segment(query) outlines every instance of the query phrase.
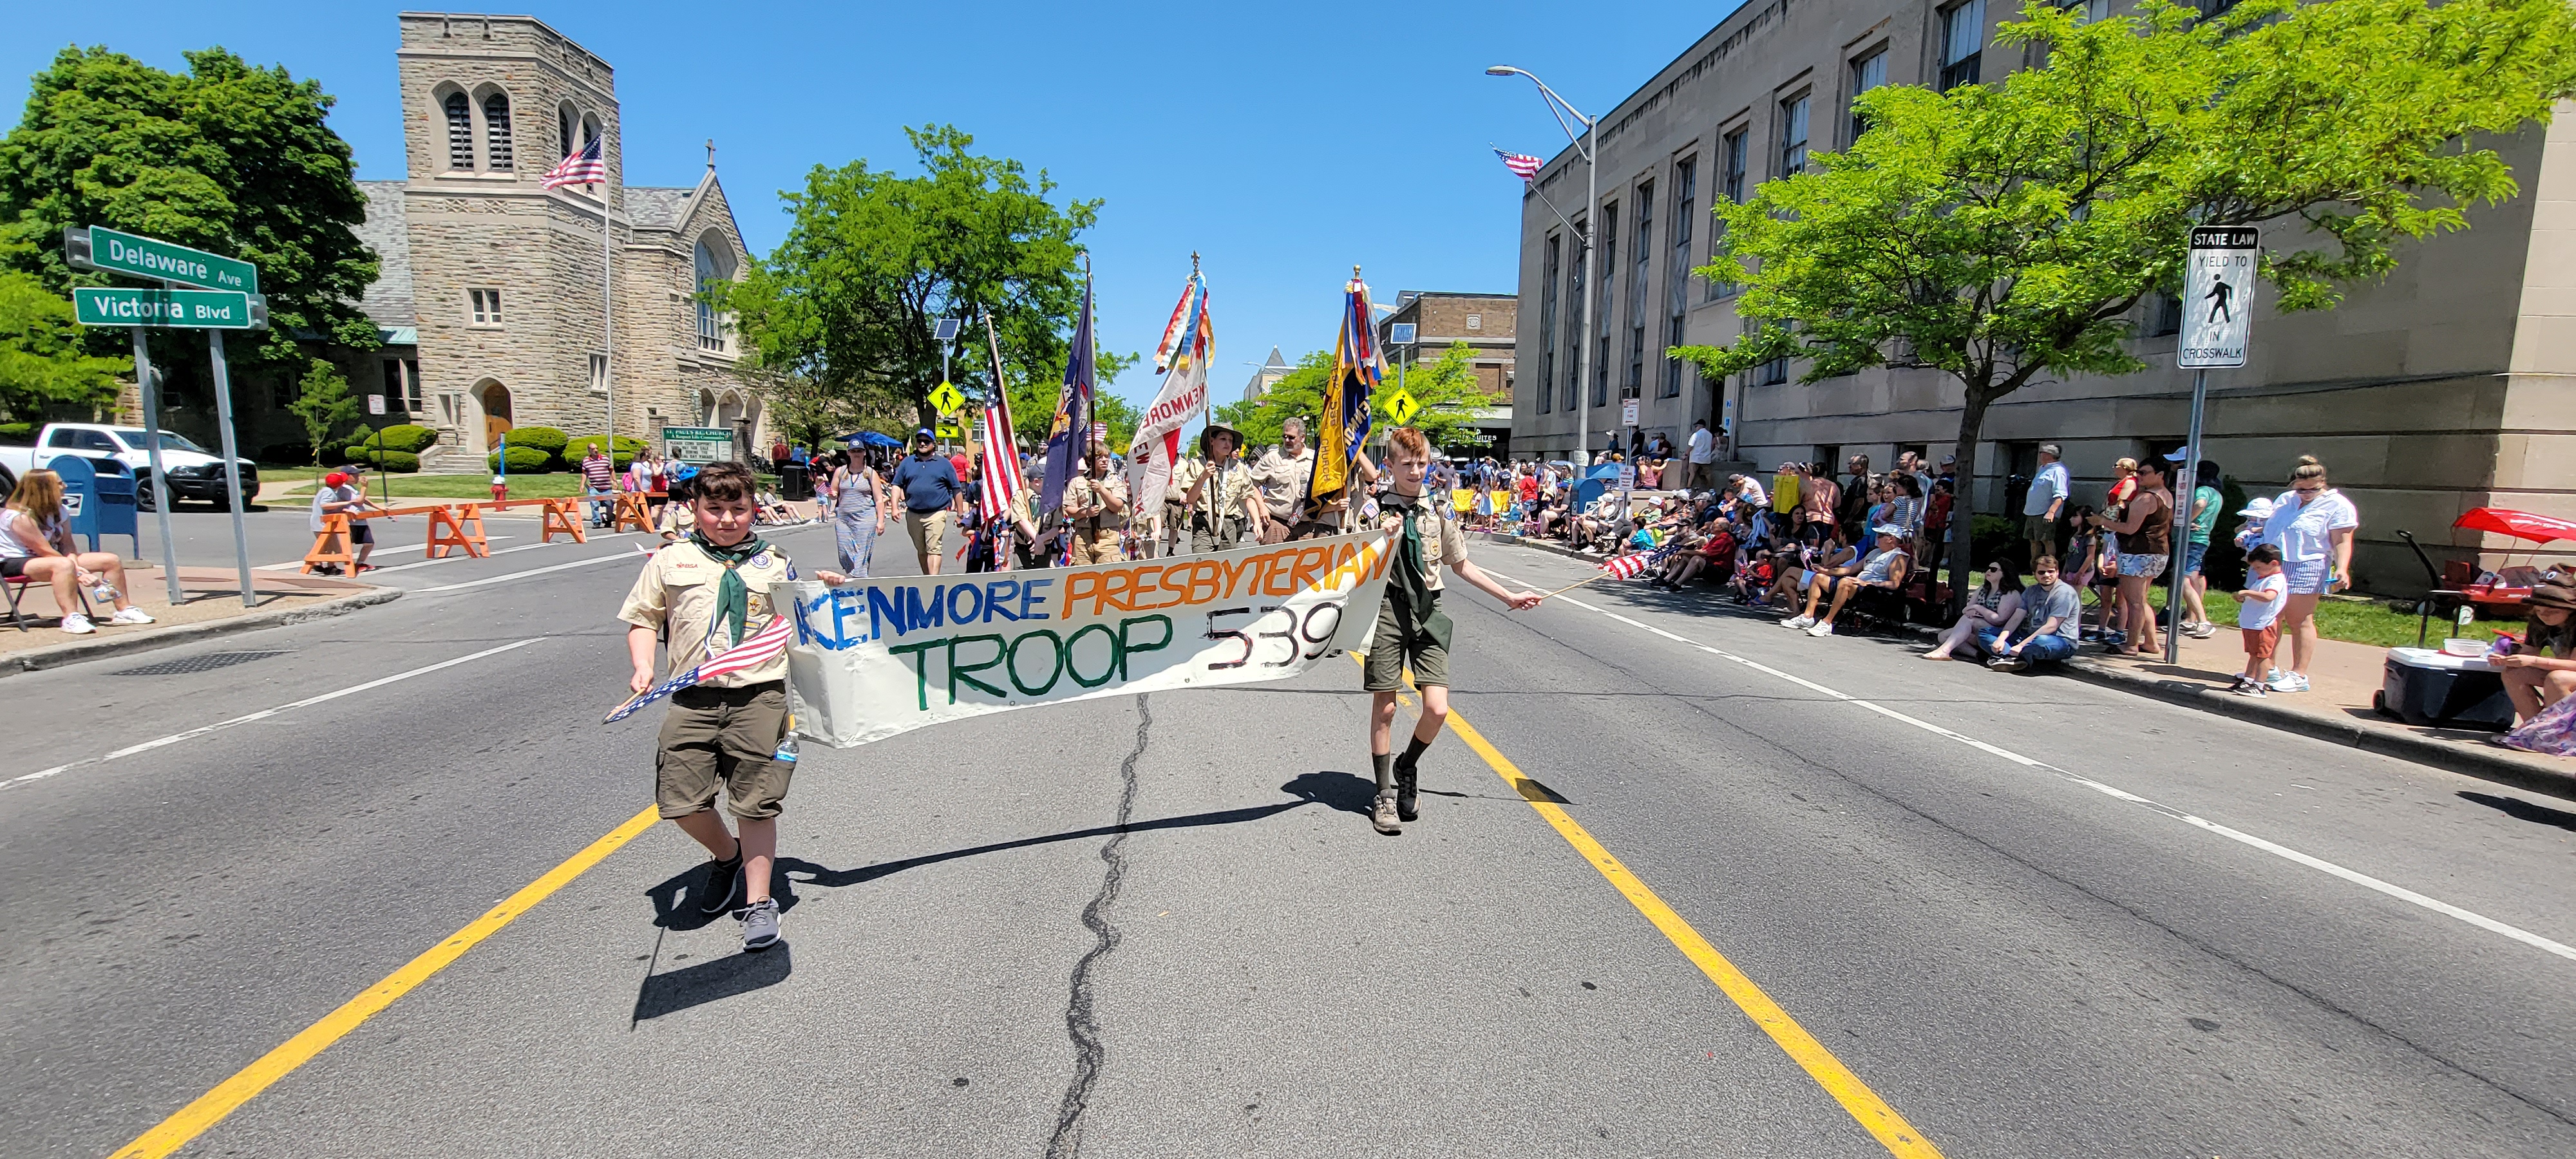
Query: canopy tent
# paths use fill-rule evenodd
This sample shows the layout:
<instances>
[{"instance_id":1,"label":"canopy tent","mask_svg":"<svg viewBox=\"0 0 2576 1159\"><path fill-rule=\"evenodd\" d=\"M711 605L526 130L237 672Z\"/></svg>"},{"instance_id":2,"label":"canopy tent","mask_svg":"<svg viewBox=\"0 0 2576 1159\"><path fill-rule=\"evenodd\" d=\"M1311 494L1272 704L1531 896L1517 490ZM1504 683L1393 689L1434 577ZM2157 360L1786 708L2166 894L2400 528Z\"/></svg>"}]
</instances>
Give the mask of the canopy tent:
<instances>
[{"instance_id":1,"label":"canopy tent","mask_svg":"<svg viewBox=\"0 0 2576 1159\"><path fill-rule=\"evenodd\" d=\"M2541 543L2576 539L2576 521L2511 509L2483 507L2467 511L2454 523L2453 528L2496 533Z\"/></svg>"},{"instance_id":2,"label":"canopy tent","mask_svg":"<svg viewBox=\"0 0 2576 1159\"><path fill-rule=\"evenodd\" d=\"M848 445L881 448L900 448L903 444L902 440L874 431L863 431L842 435L839 440Z\"/></svg>"}]
</instances>

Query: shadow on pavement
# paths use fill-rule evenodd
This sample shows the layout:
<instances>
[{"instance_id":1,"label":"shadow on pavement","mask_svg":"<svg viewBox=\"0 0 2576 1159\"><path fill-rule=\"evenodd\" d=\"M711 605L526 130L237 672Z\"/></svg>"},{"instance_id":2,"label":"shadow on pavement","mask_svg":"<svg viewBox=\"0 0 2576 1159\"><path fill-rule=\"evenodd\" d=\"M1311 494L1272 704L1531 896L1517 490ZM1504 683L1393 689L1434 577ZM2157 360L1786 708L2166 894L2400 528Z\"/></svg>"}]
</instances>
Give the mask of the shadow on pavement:
<instances>
[{"instance_id":1,"label":"shadow on pavement","mask_svg":"<svg viewBox=\"0 0 2576 1159\"><path fill-rule=\"evenodd\" d=\"M2492 808L2518 819L2576 831L2576 814L2514 798L2502 797L2478 792L2462 791L2457 794L2462 799Z\"/></svg>"},{"instance_id":2,"label":"shadow on pavement","mask_svg":"<svg viewBox=\"0 0 2576 1159\"><path fill-rule=\"evenodd\" d=\"M635 1023L774 985L787 979L792 971L791 947L783 941L765 952L732 954L678 970L647 976L639 989L633 1016Z\"/></svg>"}]
</instances>

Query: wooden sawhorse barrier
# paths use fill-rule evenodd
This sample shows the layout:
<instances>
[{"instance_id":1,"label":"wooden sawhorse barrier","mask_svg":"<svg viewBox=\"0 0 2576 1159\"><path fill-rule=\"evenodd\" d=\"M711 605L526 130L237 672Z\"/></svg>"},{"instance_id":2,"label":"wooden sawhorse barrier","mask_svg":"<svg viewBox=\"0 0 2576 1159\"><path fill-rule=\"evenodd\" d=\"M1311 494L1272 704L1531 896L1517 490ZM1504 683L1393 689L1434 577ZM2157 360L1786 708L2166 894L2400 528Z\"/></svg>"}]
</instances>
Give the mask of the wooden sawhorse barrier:
<instances>
[{"instance_id":1,"label":"wooden sawhorse barrier","mask_svg":"<svg viewBox=\"0 0 2576 1159\"><path fill-rule=\"evenodd\" d=\"M355 562L350 537L351 518L344 513L329 513L322 516L324 527L317 535L313 546L303 559L299 574L311 574L327 566L347 569L354 575Z\"/></svg>"},{"instance_id":2,"label":"wooden sawhorse barrier","mask_svg":"<svg viewBox=\"0 0 2576 1159\"><path fill-rule=\"evenodd\" d=\"M541 501L542 512L541 543L551 543L555 534L567 534L576 543L587 543L582 519L574 508L584 500L572 499L550 499Z\"/></svg>"},{"instance_id":3,"label":"wooden sawhorse barrier","mask_svg":"<svg viewBox=\"0 0 2576 1159\"><path fill-rule=\"evenodd\" d=\"M478 503L465 503L460 511L456 505L442 505L425 508L430 520L429 532L425 547L425 559L443 558L456 549L462 548L469 557L482 558L490 554Z\"/></svg>"},{"instance_id":4,"label":"wooden sawhorse barrier","mask_svg":"<svg viewBox=\"0 0 2576 1159\"><path fill-rule=\"evenodd\" d=\"M614 511L612 533L623 533L629 531L649 532L654 530L649 498L663 493L622 492L618 495Z\"/></svg>"}]
</instances>

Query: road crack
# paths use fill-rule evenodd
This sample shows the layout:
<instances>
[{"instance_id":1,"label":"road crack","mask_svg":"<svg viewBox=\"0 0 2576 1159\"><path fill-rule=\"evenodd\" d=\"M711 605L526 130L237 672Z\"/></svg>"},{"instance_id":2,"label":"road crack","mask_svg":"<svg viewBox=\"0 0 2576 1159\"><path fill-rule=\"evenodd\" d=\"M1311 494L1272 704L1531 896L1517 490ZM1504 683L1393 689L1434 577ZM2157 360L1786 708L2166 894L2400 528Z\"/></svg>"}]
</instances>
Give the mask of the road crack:
<instances>
[{"instance_id":1,"label":"road crack","mask_svg":"<svg viewBox=\"0 0 2576 1159\"><path fill-rule=\"evenodd\" d=\"M1112 833L1098 853L1105 866L1102 884L1081 913L1081 922L1094 935L1095 943L1076 963L1070 976L1065 1028L1076 1051L1075 1070L1064 1095L1056 1127L1044 1154L1050 1159L1069 1159L1079 1153L1089 1097L1107 1058L1094 1007L1093 981L1096 968L1120 944L1121 932L1108 918L1108 910L1119 897L1127 864L1122 847L1129 834L1138 787L1137 764L1147 748L1152 721L1147 694L1136 697L1138 717L1134 746L1120 765L1121 790Z\"/></svg>"}]
</instances>

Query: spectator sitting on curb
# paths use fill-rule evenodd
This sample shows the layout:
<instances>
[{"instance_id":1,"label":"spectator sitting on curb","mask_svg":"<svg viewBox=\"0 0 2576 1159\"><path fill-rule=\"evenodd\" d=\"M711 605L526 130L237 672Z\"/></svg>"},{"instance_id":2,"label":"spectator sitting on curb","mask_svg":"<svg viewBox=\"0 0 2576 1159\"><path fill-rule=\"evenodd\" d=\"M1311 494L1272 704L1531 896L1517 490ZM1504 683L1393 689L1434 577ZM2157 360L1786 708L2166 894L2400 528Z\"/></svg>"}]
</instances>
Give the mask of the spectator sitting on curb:
<instances>
[{"instance_id":1,"label":"spectator sitting on curb","mask_svg":"<svg viewBox=\"0 0 2576 1159\"><path fill-rule=\"evenodd\" d=\"M69 634L91 634L97 629L82 611L77 588L88 587L104 598L111 598L115 611L109 622L118 625L153 624L153 618L131 604L121 558L109 552L77 553L63 506L63 485L57 472L36 468L20 479L0 510L0 577L48 583L52 589L61 630Z\"/></svg>"},{"instance_id":2,"label":"spectator sitting on curb","mask_svg":"<svg viewBox=\"0 0 2576 1159\"><path fill-rule=\"evenodd\" d=\"M1834 618L1857 592L1873 587L1895 590L1903 586L1909 561L1902 548L1903 530L1891 524L1880 524L1871 529L1876 545L1855 574L1822 579L1809 587L1806 607L1802 614L1783 621L1783 626L1806 631L1809 636L1821 638L1832 635ZM1832 598L1822 618L1815 615L1826 595L1829 586Z\"/></svg>"},{"instance_id":3,"label":"spectator sitting on curb","mask_svg":"<svg viewBox=\"0 0 2576 1159\"><path fill-rule=\"evenodd\" d=\"M2576 588L2553 584L2540 584L2524 602L2531 616L2527 636L2503 655L2490 657L2502 673L2502 683L2520 722L2529 721L2576 689L2576 622Z\"/></svg>"},{"instance_id":4,"label":"spectator sitting on curb","mask_svg":"<svg viewBox=\"0 0 2576 1159\"><path fill-rule=\"evenodd\" d=\"M1733 593L1740 602L1755 608L1768 608L1768 593L1777 576L1777 557L1771 549L1740 549L1739 562L1731 582Z\"/></svg>"},{"instance_id":5,"label":"spectator sitting on curb","mask_svg":"<svg viewBox=\"0 0 2576 1159\"><path fill-rule=\"evenodd\" d=\"M1774 560L1778 574L1770 593L1777 606L1796 609L1809 589L1821 579L1837 578L1857 573L1858 550L1843 541L1839 528L1828 527L1824 544L1817 547L1806 547L1791 543L1775 550Z\"/></svg>"},{"instance_id":6,"label":"spectator sitting on curb","mask_svg":"<svg viewBox=\"0 0 2576 1159\"><path fill-rule=\"evenodd\" d=\"M1977 645L1991 655L1987 667L2001 671L2023 671L2036 664L2062 661L2074 654L2081 602L2073 586L2059 582L2059 560L2043 555L2033 561L2033 584L2023 591L2023 620L2017 632L1986 628L1976 631Z\"/></svg>"},{"instance_id":7,"label":"spectator sitting on curb","mask_svg":"<svg viewBox=\"0 0 2576 1159\"><path fill-rule=\"evenodd\" d=\"M1965 647L1973 660L1979 648L1974 636L1980 629L1991 628L2008 635L2024 616L2021 596L2024 586L2016 571L1997 560L1986 565L1979 587L1971 594L1959 619L1941 635L1938 646L1924 654L1924 659L1938 661L1955 660L1957 650Z\"/></svg>"}]
</instances>

